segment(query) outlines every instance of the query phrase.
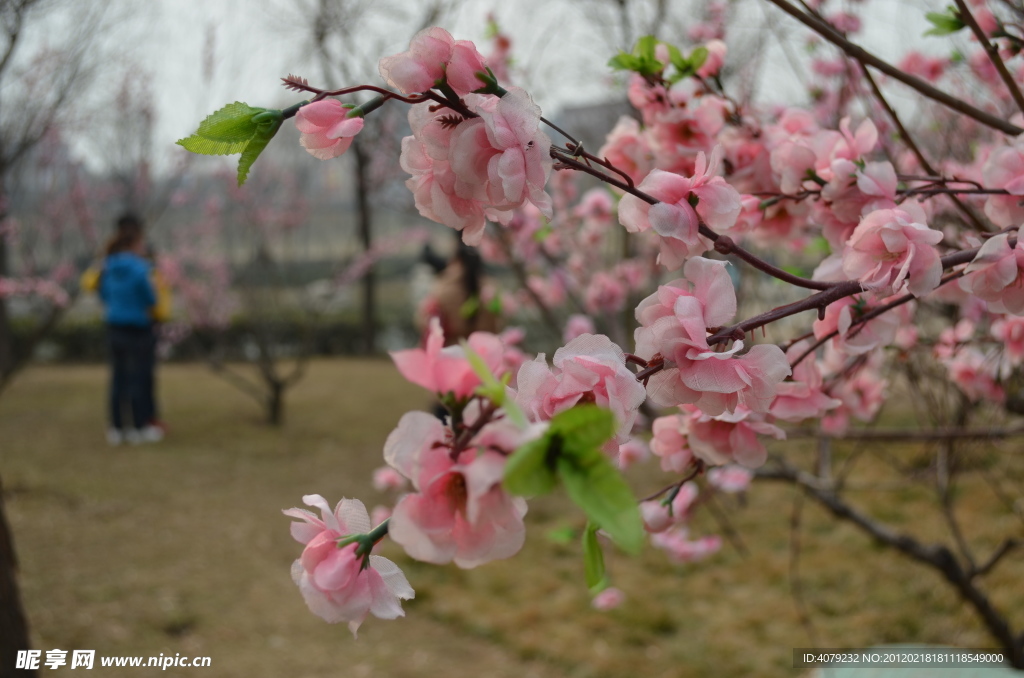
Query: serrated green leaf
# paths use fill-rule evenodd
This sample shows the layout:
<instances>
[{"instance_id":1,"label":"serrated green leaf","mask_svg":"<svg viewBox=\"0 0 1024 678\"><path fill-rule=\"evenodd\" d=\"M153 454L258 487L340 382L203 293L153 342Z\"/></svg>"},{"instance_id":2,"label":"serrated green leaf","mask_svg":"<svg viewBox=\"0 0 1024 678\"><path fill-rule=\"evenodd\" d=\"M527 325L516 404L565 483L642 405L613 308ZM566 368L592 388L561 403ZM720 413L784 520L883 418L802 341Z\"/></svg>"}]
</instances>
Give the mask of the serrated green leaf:
<instances>
[{"instance_id":1,"label":"serrated green leaf","mask_svg":"<svg viewBox=\"0 0 1024 678\"><path fill-rule=\"evenodd\" d=\"M192 153L207 155L230 155L243 152L250 141L248 140L233 143L216 141L197 135L191 135L191 136L177 141L176 143Z\"/></svg>"},{"instance_id":2,"label":"serrated green leaf","mask_svg":"<svg viewBox=\"0 0 1024 678\"><path fill-rule=\"evenodd\" d=\"M639 553L644 543L644 530L637 502L622 476L599 448L574 449L571 454L562 454L556 458L558 473L571 499L583 510L590 520L600 526L623 550L635 555Z\"/></svg>"},{"instance_id":3,"label":"serrated green leaf","mask_svg":"<svg viewBox=\"0 0 1024 678\"><path fill-rule=\"evenodd\" d=\"M527 443L516 450L507 460L504 471L503 484L506 490L512 494L522 496L537 496L545 494L553 490L558 480L552 462L554 455L551 446L554 442L547 434L541 438Z\"/></svg>"},{"instance_id":4,"label":"serrated green leaf","mask_svg":"<svg viewBox=\"0 0 1024 678\"><path fill-rule=\"evenodd\" d=\"M953 8L949 8L946 13L932 12L926 13L925 18L934 26L923 34L925 36L943 36L952 34L964 28L966 24L961 19L957 12Z\"/></svg>"},{"instance_id":5,"label":"serrated green leaf","mask_svg":"<svg viewBox=\"0 0 1024 678\"><path fill-rule=\"evenodd\" d=\"M585 571L585 578L588 589L593 593L597 593L607 586L606 570L603 553L597 537L598 526L592 522L588 522L583 534L582 541Z\"/></svg>"},{"instance_id":6,"label":"serrated green leaf","mask_svg":"<svg viewBox=\"0 0 1024 678\"><path fill-rule=\"evenodd\" d=\"M709 52L706 47L701 46L696 48L689 56L687 61L691 69L695 72L701 68L708 58Z\"/></svg>"},{"instance_id":7,"label":"serrated green leaf","mask_svg":"<svg viewBox=\"0 0 1024 678\"><path fill-rule=\"evenodd\" d=\"M614 415L608 410L590 404L575 406L552 417L547 435L562 437L562 447L573 452L581 449L598 448L611 438L615 431Z\"/></svg>"},{"instance_id":8,"label":"serrated green leaf","mask_svg":"<svg viewBox=\"0 0 1024 678\"><path fill-rule=\"evenodd\" d=\"M203 120L200 124L196 135L215 141L234 143L249 141L257 132L258 124L251 119L255 116L268 110L264 108L253 107L241 102L235 102L220 109Z\"/></svg>"},{"instance_id":9,"label":"serrated green leaf","mask_svg":"<svg viewBox=\"0 0 1024 678\"><path fill-rule=\"evenodd\" d=\"M243 186L252 165L280 129L282 122L280 114L275 120L258 124L256 133L246 146L239 159L238 170L238 185Z\"/></svg>"}]
</instances>

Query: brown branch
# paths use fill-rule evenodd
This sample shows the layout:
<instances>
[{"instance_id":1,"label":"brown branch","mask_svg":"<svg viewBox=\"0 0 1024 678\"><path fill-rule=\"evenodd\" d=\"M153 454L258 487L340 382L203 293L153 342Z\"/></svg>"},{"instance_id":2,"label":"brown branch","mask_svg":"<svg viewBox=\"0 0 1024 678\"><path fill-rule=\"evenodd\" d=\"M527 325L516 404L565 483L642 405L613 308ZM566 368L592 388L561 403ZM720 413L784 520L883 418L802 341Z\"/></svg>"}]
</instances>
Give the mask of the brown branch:
<instances>
[{"instance_id":1,"label":"brown branch","mask_svg":"<svg viewBox=\"0 0 1024 678\"><path fill-rule=\"evenodd\" d=\"M898 115L888 102L869 70L863 62L858 62L865 78L869 84L876 98L886 111L896 127L902 139L915 156L923 169L930 174L936 175L936 171L923 154L906 129ZM955 195L950 194L950 199L960 211L972 224L977 231L990 231L973 211Z\"/></svg>"},{"instance_id":2,"label":"brown branch","mask_svg":"<svg viewBox=\"0 0 1024 678\"><path fill-rule=\"evenodd\" d=\"M1023 545L1020 541L1013 539L1006 539L982 565L971 571L970 576L973 578L986 575L995 567L1002 558L1015 549Z\"/></svg>"},{"instance_id":3,"label":"brown branch","mask_svg":"<svg viewBox=\"0 0 1024 678\"><path fill-rule=\"evenodd\" d=\"M964 569L950 550L943 544L925 544L909 534L899 532L863 513L845 502L826 483L778 458L773 464L756 471L756 478L788 482L801 488L806 495L814 499L837 518L851 523L876 541L897 551L911 559L927 566L938 572L976 612L988 630L1006 651L1011 664L1017 668L1024 668L1024 639L1015 635L1007 618L993 606L987 595L975 586L970 572Z\"/></svg>"},{"instance_id":4,"label":"brown branch","mask_svg":"<svg viewBox=\"0 0 1024 678\"><path fill-rule=\"evenodd\" d=\"M854 430L843 433L829 434L813 429L791 429L786 431L787 439L806 438L823 438L833 440L852 440L882 442L927 442L949 440L989 440L1004 439L1024 436L1024 426L1017 427L990 429L948 429L924 431L914 429L878 430Z\"/></svg>"},{"instance_id":5,"label":"brown branch","mask_svg":"<svg viewBox=\"0 0 1024 678\"><path fill-rule=\"evenodd\" d=\"M730 237L714 232L701 220L698 228L700 235L713 242L715 251L725 255L733 254L753 267L784 282L807 289L829 290L841 285L842 283L819 281L812 280L793 275L768 263L735 243ZM639 198L654 206L661 201L620 180L603 173L587 164L580 162L566 150L552 146L551 155L556 162L556 169L569 168L584 172Z\"/></svg>"},{"instance_id":6,"label":"brown branch","mask_svg":"<svg viewBox=\"0 0 1024 678\"><path fill-rule=\"evenodd\" d=\"M902 71L846 39L843 35L826 23L798 9L785 0L767 0L772 4L813 30L857 61L871 66L912 88L923 95L940 103L987 126L1012 136L1020 135L1024 130L995 115L988 113L938 89L925 81Z\"/></svg>"},{"instance_id":7,"label":"brown branch","mask_svg":"<svg viewBox=\"0 0 1024 678\"><path fill-rule=\"evenodd\" d=\"M1024 114L1024 95L1007 69L1005 64L998 52L998 48L990 41L963 0L955 0L959 16L970 28L1003 81L1019 110Z\"/></svg>"}]
</instances>

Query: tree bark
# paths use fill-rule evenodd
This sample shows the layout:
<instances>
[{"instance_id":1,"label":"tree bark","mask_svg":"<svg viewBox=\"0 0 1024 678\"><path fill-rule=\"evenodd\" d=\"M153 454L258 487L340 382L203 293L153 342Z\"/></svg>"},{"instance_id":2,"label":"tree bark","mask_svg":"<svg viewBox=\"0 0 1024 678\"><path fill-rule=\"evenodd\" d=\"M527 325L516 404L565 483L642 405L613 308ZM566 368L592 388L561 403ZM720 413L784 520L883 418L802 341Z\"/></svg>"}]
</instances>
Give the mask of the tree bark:
<instances>
[{"instance_id":1,"label":"tree bark","mask_svg":"<svg viewBox=\"0 0 1024 678\"><path fill-rule=\"evenodd\" d=\"M372 246L372 207L369 199L371 190L369 175L370 156L359 137L356 137L351 147L354 152L356 179L357 216L360 237L364 253L370 253ZM371 355L376 352L376 279L374 267L371 263L362 280L362 304L363 348L364 354Z\"/></svg>"},{"instance_id":2,"label":"tree bark","mask_svg":"<svg viewBox=\"0 0 1024 678\"><path fill-rule=\"evenodd\" d=\"M14 550L13 539L5 516L3 486L0 480L0 678L24 678L37 675L34 670L16 668L17 652L26 650L30 647L28 626L21 602L17 579L17 562Z\"/></svg>"}]
</instances>

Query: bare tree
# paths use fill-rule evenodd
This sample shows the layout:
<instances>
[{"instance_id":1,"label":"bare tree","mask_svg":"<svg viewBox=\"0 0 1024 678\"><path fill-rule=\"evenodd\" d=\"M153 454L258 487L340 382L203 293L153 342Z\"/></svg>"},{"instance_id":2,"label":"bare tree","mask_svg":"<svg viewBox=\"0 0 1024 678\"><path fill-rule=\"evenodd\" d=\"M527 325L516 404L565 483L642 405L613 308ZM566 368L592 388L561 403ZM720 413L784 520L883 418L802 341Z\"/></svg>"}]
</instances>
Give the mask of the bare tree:
<instances>
[{"instance_id":1,"label":"bare tree","mask_svg":"<svg viewBox=\"0 0 1024 678\"><path fill-rule=\"evenodd\" d=\"M63 125L73 118L72 103L91 79L93 61L89 52L105 13L107 3L62 3L43 0L1 0L0 5L0 127L0 222L6 218L11 180L19 165L50 131ZM28 648L28 625L21 604L16 577L17 563L11 534L3 512L3 496L0 492L0 677L34 675L34 671L15 668L17 652ZM0 384L6 383L26 362L32 353L27 350L16 350L6 299L0 297ZM65 8L75 16L67 25L67 34L59 49L49 47L34 35L34 29L57 22ZM0 277L8 277L11 271L11 254L5 237L0 237ZM52 314L42 322L54 323Z\"/></svg>"}]
</instances>

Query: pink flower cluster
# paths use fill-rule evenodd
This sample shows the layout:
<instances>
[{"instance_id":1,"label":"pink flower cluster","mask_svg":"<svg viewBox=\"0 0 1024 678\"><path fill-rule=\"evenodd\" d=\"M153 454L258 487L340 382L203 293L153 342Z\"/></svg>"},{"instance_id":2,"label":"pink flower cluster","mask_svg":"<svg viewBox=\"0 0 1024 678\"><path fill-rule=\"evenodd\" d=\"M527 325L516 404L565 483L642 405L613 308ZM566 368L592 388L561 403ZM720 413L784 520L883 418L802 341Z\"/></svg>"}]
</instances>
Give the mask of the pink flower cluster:
<instances>
[{"instance_id":1,"label":"pink flower cluster","mask_svg":"<svg viewBox=\"0 0 1024 678\"><path fill-rule=\"evenodd\" d=\"M292 576L312 612L330 623L347 622L354 636L368 613L385 620L404 616L400 601L413 598L414 592L400 569L388 559L376 555L357 556L358 542L339 547L339 541L348 536L368 533L372 527L364 505L358 500L342 499L332 513L325 499L319 495L303 496L304 504L320 509L322 517L300 508L284 510L283 514L301 520L291 524L291 535L305 546L301 556L292 566ZM363 562L368 558L369 568Z\"/></svg>"},{"instance_id":2,"label":"pink flower cluster","mask_svg":"<svg viewBox=\"0 0 1024 678\"><path fill-rule=\"evenodd\" d=\"M535 360L524 363L517 376L518 390L515 403L534 421L546 421L555 415L580 403L590 402L611 410L618 425L616 437L621 443L627 441L638 411L646 396L644 387L637 382L635 375L626 367L624 352L604 335L582 334L556 351L553 358L554 372L547 364L544 354L540 354Z\"/></svg>"},{"instance_id":3,"label":"pink flower cluster","mask_svg":"<svg viewBox=\"0 0 1024 678\"><path fill-rule=\"evenodd\" d=\"M676 174L659 170L652 170L637 188L661 201L653 205L631 194L624 196L620 203L619 218L628 231L634 233L652 230L659 236L661 248L658 262L673 270L679 268L686 259L702 254L710 248L711 242L698 232L701 221L718 233L734 226L740 211L740 195L718 173L721 160L721 147L716 147L708 161L703 152L698 153L693 176L689 178Z\"/></svg>"},{"instance_id":4,"label":"pink flower cluster","mask_svg":"<svg viewBox=\"0 0 1024 678\"><path fill-rule=\"evenodd\" d=\"M1010 241L1011 233L1005 233L992 237L984 243L972 262L965 268L965 275L958 281L961 289L980 298L986 302L990 311L999 313L1024 314L1024 243L1021 238L1024 233L1024 229L1019 229L1014 236L1016 241L1012 247Z\"/></svg>"},{"instance_id":5,"label":"pink flower cluster","mask_svg":"<svg viewBox=\"0 0 1024 678\"><path fill-rule=\"evenodd\" d=\"M778 385L791 371L782 349L772 345L756 345L740 357L735 354L744 347L740 340L729 351L715 351L708 344L708 328L725 326L736 313L735 291L724 262L698 258L689 259L684 269L684 278L660 287L637 307L636 317L641 326L635 331L636 355L648 360L659 354L669 366L652 376L648 385L648 394L654 402L666 406L691 403L712 416L744 407L756 412L766 412L776 393Z\"/></svg>"},{"instance_id":6,"label":"pink flower cluster","mask_svg":"<svg viewBox=\"0 0 1024 678\"><path fill-rule=\"evenodd\" d=\"M508 422L501 420L486 424L463 451L454 452L449 429L434 416L423 412L411 412L404 415L385 443L384 454L387 463L412 482L415 491L399 500L392 513L389 534L411 557L422 561L440 564L453 562L460 567L471 568L492 560L510 557L522 547L525 537L523 518L526 512L525 500L508 495L501 487L506 455L526 441L526 436Z\"/></svg>"},{"instance_id":7,"label":"pink flower cluster","mask_svg":"<svg viewBox=\"0 0 1024 678\"><path fill-rule=\"evenodd\" d=\"M412 39L409 50L380 60L379 71L382 78L391 86L406 94L410 94L427 91L443 82L447 83L458 95L463 96L482 87L484 83L477 78L476 73L487 71L486 61L471 41L462 40L456 41L445 29L438 27L430 27L419 32Z\"/></svg>"},{"instance_id":8,"label":"pink flower cluster","mask_svg":"<svg viewBox=\"0 0 1024 678\"><path fill-rule=\"evenodd\" d=\"M450 394L457 399L467 399L481 383L479 376L475 373L461 346L444 347L444 335L437 317L431 319L425 348L391 352L391 356L398 370L407 380L442 396ZM477 332L470 335L467 341L468 347L482 357L485 363L492 371L500 374L504 361L505 348L500 338L490 333Z\"/></svg>"},{"instance_id":9,"label":"pink flower cluster","mask_svg":"<svg viewBox=\"0 0 1024 678\"><path fill-rule=\"evenodd\" d=\"M551 215L551 201L544 188L553 165L549 155L551 141L540 129L540 110L525 91L511 87L501 99L488 95L467 95L464 102L475 117L464 118L447 109L436 110L428 103L413 106L408 114L413 135L404 139L400 161L403 169L413 176L405 183L414 194L416 206L422 216L460 231L466 244L479 245L487 219L506 224L512 219L512 211L531 203L547 216Z\"/></svg>"}]
</instances>

